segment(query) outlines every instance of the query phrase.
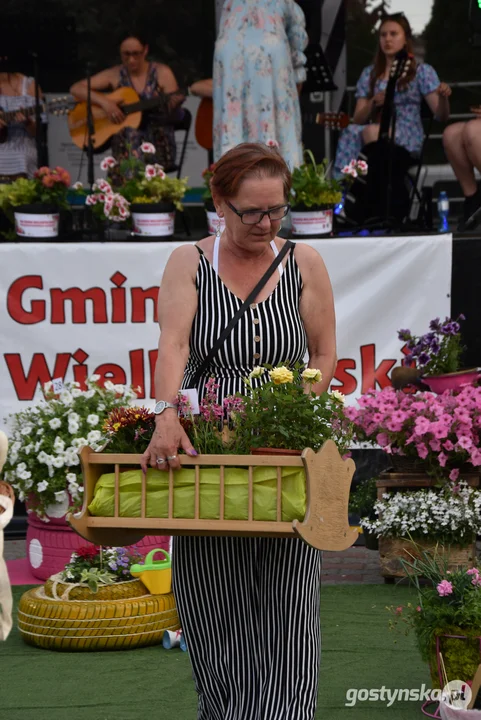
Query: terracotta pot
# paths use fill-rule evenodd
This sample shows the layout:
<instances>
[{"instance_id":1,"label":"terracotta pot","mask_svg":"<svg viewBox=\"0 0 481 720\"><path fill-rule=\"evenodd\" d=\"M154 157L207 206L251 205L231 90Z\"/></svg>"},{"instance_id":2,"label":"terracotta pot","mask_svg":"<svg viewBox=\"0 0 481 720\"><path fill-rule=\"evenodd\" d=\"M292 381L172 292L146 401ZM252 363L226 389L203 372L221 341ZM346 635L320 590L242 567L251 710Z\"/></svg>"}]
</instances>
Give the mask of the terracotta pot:
<instances>
[{"instance_id":1,"label":"terracotta pot","mask_svg":"<svg viewBox=\"0 0 481 720\"><path fill-rule=\"evenodd\" d=\"M260 455L283 456L300 456L303 452L299 450L279 448L264 448L251 448L251 455Z\"/></svg>"}]
</instances>

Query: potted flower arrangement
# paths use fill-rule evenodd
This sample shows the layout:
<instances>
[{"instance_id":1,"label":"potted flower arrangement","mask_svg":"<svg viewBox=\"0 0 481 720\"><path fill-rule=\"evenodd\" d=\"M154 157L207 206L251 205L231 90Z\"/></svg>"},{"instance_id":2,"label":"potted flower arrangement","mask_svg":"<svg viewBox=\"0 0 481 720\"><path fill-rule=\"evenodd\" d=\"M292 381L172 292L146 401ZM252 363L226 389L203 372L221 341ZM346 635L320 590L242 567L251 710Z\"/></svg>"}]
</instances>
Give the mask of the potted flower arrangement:
<instances>
[{"instance_id":1,"label":"potted flower arrangement","mask_svg":"<svg viewBox=\"0 0 481 720\"><path fill-rule=\"evenodd\" d=\"M32 179L19 178L10 184L0 185L0 207L15 227L15 234L23 238L50 238L58 236L59 228L59 210L69 210L67 199L70 183L70 174L64 169L58 166L52 169L47 167L39 168Z\"/></svg>"},{"instance_id":2,"label":"potted flower arrangement","mask_svg":"<svg viewBox=\"0 0 481 720\"><path fill-rule=\"evenodd\" d=\"M209 234L214 234L218 231L223 232L225 225L225 220L217 215L213 201L210 185L210 180L213 175L215 164L213 163L203 171L202 176L204 182L205 188L202 195L206 214L208 230Z\"/></svg>"},{"instance_id":3,"label":"potted flower arrangement","mask_svg":"<svg viewBox=\"0 0 481 720\"><path fill-rule=\"evenodd\" d=\"M481 371L477 368L470 370L461 370L461 358L464 349L462 345L460 329L465 317L461 313L455 321L448 317L442 322L438 317L430 322L429 331L423 335L419 336L414 335L409 329L402 329L398 331L398 336L405 344L403 349L407 352L404 362L404 367L394 369L392 375L393 385L399 388L411 383L425 389L429 389L437 393L460 388L464 385L473 383L481 377Z\"/></svg>"},{"instance_id":4,"label":"potted flower arrangement","mask_svg":"<svg viewBox=\"0 0 481 720\"><path fill-rule=\"evenodd\" d=\"M394 463L405 459L415 461L414 469L420 469L435 480L457 480L462 472L475 472L481 464L481 387L465 386L459 392L437 395L427 392L408 394L390 387L369 391L358 400L359 407L353 406L346 408L345 413L354 425L354 436L357 441L382 448Z\"/></svg>"},{"instance_id":5,"label":"potted flower arrangement","mask_svg":"<svg viewBox=\"0 0 481 720\"><path fill-rule=\"evenodd\" d=\"M55 393L50 381L44 387L44 399L22 411L10 416L10 448L5 469L5 478L17 491L19 499L26 502L28 514L27 546L29 563L34 574L43 579L65 565L66 560L78 544L79 538L71 532L65 520L69 507L78 508L82 503L83 483L80 471L79 449L87 445L99 449L105 441L101 428L111 410L129 403L137 394L129 387L113 383L108 380L101 385L99 375L93 375L87 380L84 390L75 382L65 384L59 393Z\"/></svg>"},{"instance_id":6,"label":"potted flower arrangement","mask_svg":"<svg viewBox=\"0 0 481 720\"><path fill-rule=\"evenodd\" d=\"M450 568L462 563L467 564L475 561L475 535L481 532L481 492L471 487L463 480L456 485L448 483L439 492L432 489L422 489L411 492L384 493L382 498L374 504L375 519L364 518L360 521L362 527L380 539L380 561L382 574L388 577L402 576L404 572L401 560L407 553L412 552L413 540L421 547L433 547L438 543L442 545L449 559Z\"/></svg>"},{"instance_id":7,"label":"potted flower arrangement","mask_svg":"<svg viewBox=\"0 0 481 720\"><path fill-rule=\"evenodd\" d=\"M165 630L179 630L179 622L173 595L168 589L162 594L151 592L136 575L144 568L145 563L143 548L106 547L90 545L80 545L71 556L64 569L48 578L44 585L27 591L20 599L18 611L19 630L25 642L43 648L74 651L83 650L129 649L162 643Z\"/></svg>"},{"instance_id":8,"label":"potted flower arrangement","mask_svg":"<svg viewBox=\"0 0 481 720\"><path fill-rule=\"evenodd\" d=\"M93 208L94 215L99 219L120 222L131 219L133 234L140 237L167 237L173 235L175 210L183 211L182 200L187 189L187 180L168 177L161 166L155 162L155 148L151 143L143 142L140 151L142 158L136 156L131 152L128 157L117 162L113 157L104 158L101 164L101 169L108 171L111 182L99 179L94 186L94 193L87 198L87 204Z\"/></svg>"},{"instance_id":9,"label":"potted flower arrangement","mask_svg":"<svg viewBox=\"0 0 481 720\"><path fill-rule=\"evenodd\" d=\"M305 150L306 161L301 166L294 169L292 175L292 209L291 214L293 235L326 236L332 232L333 214L333 208L342 200L342 187L339 181L328 177L327 159L317 164L311 150Z\"/></svg>"},{"instance_id":10,"label":"potted flower arrangement","mask_svg":"<svg viewBox=\"0 0 481 720\"><path fill-rule=\"evenodd\" d=\"M202 455L300 454L306 446L318 450L327 439L334 440L340 453L346 453L350 444L350 424L344 416L343 396L339 393L323 393L320 397L308 389L322 377L317 369L289 368L282 366L275 368L255 368L245 380L250 394L226 397L221 406L217 401L217 385L212 378L207 382L205 395L199 405L200 412L194 415L188 399L180 393L179 412L181 422L195 449ZM104 452L121 453L129 449L138 453L145 451L155 426L153 414L143 408L114 409L103 427L108 441ZM253 513L256 520L274 520L276 516L277 476L275 467L266 467L262 465L254 469ZM285 520L304 519L306 506L305 471L292 465L283 469L282 503ZM226 497L225 519L247 519L249 472L239 467L225 468ZM169 488L166 473L149 467L146 477L147 488L146 511L149 517L167 517ZM219 518L219 468L203 466L200 470L200 510L202 519ZM175 498L174 505L177 518L194 518L195 470L183 466L176 474ZM128 470L120 474L120 514L126 516L134 512L140 514L141 470ZM112 516L114 506L114 481L112 472L106 472L97 482L94 497L88 508L92 515ZM267 372L270 380L260 387L258 379Z\"/></svg>"},{"instance_id":11,"label":"potted flower arrangement","mask_svg":"<svg viewBox=\"0 0 481 720\"><path fill-rule=\"evenodd\" d=\"M470 683L481 661L481 572L475 565L466 565L450 570L446 557L438 549L428 550L418 548L418 555L411 554L402 561L406 575L417 592L417 601L401 606L388 608L392 616L389 627L398 630L403 626L406 634L413 629L422 659L429 663L433 688L443 688L444 682L440 659L441 653L448 680L458 679Z\"/></svg>"}]
</instances>

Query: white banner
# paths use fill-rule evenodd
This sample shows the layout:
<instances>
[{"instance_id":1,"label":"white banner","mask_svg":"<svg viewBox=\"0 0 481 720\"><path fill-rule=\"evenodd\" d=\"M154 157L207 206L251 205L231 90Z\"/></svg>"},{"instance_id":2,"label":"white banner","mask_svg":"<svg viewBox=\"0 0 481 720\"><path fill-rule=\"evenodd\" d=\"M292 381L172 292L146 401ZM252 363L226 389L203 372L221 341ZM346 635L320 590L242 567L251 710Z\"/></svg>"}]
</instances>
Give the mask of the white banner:
<instances>
[{"instance_id":1,"label":"white banner","mask_svg":"<svg viewBox=\"0 0 481 720\"><path fill-rule=\"evenodd\" d=\"M21 410L41 395L41 384L54 378L81 381L95 372L117 383L128 383L142 388L141 402L151 406L154 395L153 379L159 332L156 320L156 298L163 271L171 252L182 243L9 243L0 244L1 351L0 370L0 428L7 414ZM450 235L418 237L350 238L305 241L323 255L332 281L336 305L339 361L332 387L345 392L350 402L371 387L383 387L389 383L389 374L401 357L401 344L397 338L397 330L406 327L418 334L425 332L432 318L450 315L450 296L452 239Z\"/></svg>"}]
</instances>

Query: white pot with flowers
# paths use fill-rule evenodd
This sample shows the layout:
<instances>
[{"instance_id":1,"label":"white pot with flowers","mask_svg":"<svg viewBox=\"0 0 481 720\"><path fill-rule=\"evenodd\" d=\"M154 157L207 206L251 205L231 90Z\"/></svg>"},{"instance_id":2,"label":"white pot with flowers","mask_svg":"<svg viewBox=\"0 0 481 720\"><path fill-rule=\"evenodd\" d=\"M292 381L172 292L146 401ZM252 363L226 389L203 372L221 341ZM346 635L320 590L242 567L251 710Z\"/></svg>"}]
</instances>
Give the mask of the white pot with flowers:
<instances>
[{"instance_id":1,"label":"white pot with flowers","mask_svg":"<svg viewBox=\"0 0 481 720\"><path fill-rule=\"evenodd\" d=\"M20 501L25 501L28 514L27 549L31 571L41 580L61 569L81 539L71 531L64 518L70 508L76 509L82 505L83 484L78 453L86 444L99 450L105 443L102 431L104 422L113 409L124 406L138 396L130 387L106 381L101 385L99 375L91 375L83 389L75 382L65 384L58 394L54 392L51 381L44 385L44 398L37 403L9 417L9 453L4 470L5 478L14 488Z\"/></svg>"},{"instance_id":2,"label":"white pot with flowers","mask_svg":"<svg viewBox=\"0 0 481 720\"><path fill-rule=\"evenodd\" d=\"M225 230L225 219L218 216L214 205L210 185L210 180L213 175L215 167L214 163L203 171L202 175L205 187L202 197L204 202L204 206L206 214L207 225L209 234L216 234L218 228L221 233Z\"/></svg>"},{"instance_id":3,"label":"white pot with flowers","mask_svg":"<svg viewBox=\"0 0 481 720\"><path fill-rule=\"evenodd\" d=\"M329 177L327 159L317 164L313 154L310 150L305 150L306 161L300 166L294 169L292 176L292 186L291 213L292 231L295 236L310 236L323 237L331 235L333 227L333 215L334 207L342 200L342 190L340 182Z\"/></svg>"}]
</instances>

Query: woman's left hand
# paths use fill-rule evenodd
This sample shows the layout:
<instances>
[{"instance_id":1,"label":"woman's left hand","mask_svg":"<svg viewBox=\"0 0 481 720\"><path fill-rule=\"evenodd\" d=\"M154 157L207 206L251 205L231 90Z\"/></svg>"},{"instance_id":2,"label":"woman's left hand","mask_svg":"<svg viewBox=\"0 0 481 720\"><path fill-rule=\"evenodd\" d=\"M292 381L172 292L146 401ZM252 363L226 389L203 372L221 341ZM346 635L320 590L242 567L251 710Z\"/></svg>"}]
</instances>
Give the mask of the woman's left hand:
<instances>
[{"instance_id":1,"label":"woman's left hand","mask_svg":"<svg viewBox=\"0 0 481 720\"><path fill-rule=\"evenodd\" d=\"M447 98L451 96L452 92L452 90L448 84L444 82L441 82L439 86L437 87L436 92L439 96Z\"/></svg>"}]
</instances>

